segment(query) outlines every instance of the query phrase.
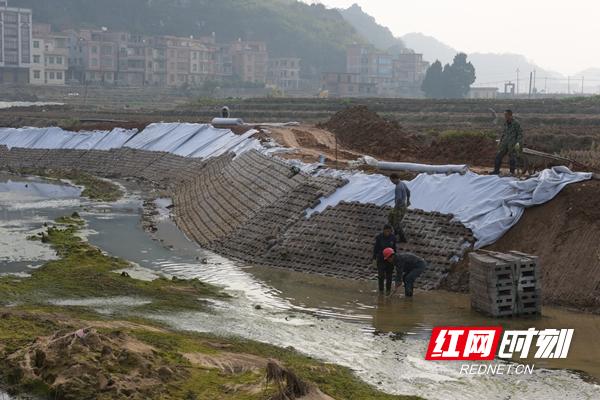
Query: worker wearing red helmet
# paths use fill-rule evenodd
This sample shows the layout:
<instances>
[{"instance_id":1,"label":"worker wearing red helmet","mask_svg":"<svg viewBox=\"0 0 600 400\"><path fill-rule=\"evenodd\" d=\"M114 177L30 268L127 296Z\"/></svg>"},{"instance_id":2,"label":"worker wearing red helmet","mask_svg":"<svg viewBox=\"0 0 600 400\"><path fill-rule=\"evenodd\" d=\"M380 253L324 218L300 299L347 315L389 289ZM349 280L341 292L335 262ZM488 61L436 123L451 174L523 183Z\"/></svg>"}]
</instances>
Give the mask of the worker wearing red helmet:
<instances>
[{"instance_id":1,"label":"worker wearing red helmet","mask_svg":"<svg viewBox=\"0 0 600 400\"><path fill-rule=\"evenodd\" d=\"M388 247L383 250L383 258L386 265L386 270L392 269L396 269L395 285L396 291L400 285L401 281L403 282L405 289L405 297L413 297L414 281L421 275L427 266L427 262L422 258L410 253L401 253L397 254L393 248Z\"/></svg>"}]
</instances>

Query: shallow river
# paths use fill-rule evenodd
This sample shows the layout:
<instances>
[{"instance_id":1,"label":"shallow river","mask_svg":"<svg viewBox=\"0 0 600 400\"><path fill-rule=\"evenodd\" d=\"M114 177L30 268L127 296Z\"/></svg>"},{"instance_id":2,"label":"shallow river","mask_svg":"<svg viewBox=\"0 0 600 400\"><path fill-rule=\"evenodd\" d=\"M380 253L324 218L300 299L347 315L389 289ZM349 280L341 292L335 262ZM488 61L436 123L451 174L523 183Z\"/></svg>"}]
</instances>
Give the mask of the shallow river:
<instances>
[{"instance_id":1,"label":"shallow river","mask_svg":"<svg viewBox=\"0 0 600 400\"><path fill-rule=\"evenodd\" d=\"M61 187L46 197L45 190L31 194L21 183L11 183L6 191L0 183L0 206L3 210L0 231L3 242L7 234L11 239L2 244L1 272L25 273L52 255L40 248L30 251L24 238L44 221L76 210L88 221L88 240L109 253L128 259L146 269L184 278L195 277L221 286L234 297L230 300L213 302L210 311L151 316L177 328L227 335L236 335L281 346L291 346L311 356L350 367L364 380L390 393L416 394L432 399L600 399L600 387L592 382L600 377L600 346L596 343L600 333L600 317L546 307L542 319L491 320L470 311L468 296L438 291L416 293L415 298L409 301L400 297L381 300L375 295L373 283L343 281L294 273L285 270L243 267L215 254L205 251L190 241L165 217L159 225L157 236L161 241L152 240L139 226L140 201L135 196L108 206L92 205L77 198L78 192L67 192L73 188ZM430 362L423 359L431 327L438 325L499 325L514 328L575 328L575 334L568 360L551 364L537 363L533 375L473 376L460 375L458 363ZM91 300L86 304L102 312L116 312L130 299L121 298L111 301ZM587 379L569 370L586 371ZM25 245L26 251L10 248ZM65 194L56 201L56 193Z\"/></svg>"}]
</instances>

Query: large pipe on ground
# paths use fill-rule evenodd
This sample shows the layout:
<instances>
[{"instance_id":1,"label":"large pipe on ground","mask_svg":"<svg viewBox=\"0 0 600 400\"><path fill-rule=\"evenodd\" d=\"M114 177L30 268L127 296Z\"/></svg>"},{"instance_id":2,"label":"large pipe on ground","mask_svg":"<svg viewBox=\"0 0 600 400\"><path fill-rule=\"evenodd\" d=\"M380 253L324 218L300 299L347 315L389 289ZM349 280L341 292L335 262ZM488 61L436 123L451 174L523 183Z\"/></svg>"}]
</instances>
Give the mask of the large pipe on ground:
<instances>
[{"instance_id":1,"label":"large pipe on ground","mask_svg":"<svg viewBox=\"0 0 600 400\"><path fill-rule=\"evenodd\" d=\"M469 169L467 165L435 165L399 162L390 162L380 161L368 156L364 156L364 159L367 165L374 167L380 170L403 171L408 171L420 173L439 174L457 173L462 174L468 173Z\"/></svg>"}]
</instances>

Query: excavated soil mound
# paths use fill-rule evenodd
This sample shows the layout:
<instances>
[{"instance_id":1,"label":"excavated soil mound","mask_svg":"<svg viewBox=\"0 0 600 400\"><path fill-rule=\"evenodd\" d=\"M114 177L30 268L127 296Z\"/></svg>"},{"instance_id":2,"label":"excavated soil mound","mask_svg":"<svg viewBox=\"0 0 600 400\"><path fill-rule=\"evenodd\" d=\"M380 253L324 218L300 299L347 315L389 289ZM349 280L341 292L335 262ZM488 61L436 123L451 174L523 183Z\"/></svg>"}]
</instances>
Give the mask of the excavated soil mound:
<instances>
[{"instance_id":1,"label":"excavated soil mound","mask_svg":"<svg viewBox=\"0 0 600 400\"><path fill-rule=\"evenodd\" d=\"M407 132L395 121L387 120L364 106L354 106L338 112L328 121L319 125L319 126L335 133L338 139L343 146L352 150L373 155L383 159L397 161L416 161L421 150L421 140L415 135Z\"/></svg>"},{"instance_id":2,"label":"excavated soil mound","mask_svg":"<svg viewBox=\"0 0 600 400\"><path fill-rule=\"evenodd\" d=\"M583 183L569 185L551 202L527 210L519 223L489 249L501 251L516 250L538 255L542 276L542 293L545 303L577 307L600 314L600 181L588 181Z\"/></svg>"},{"instance_id":3,"label":"excavated soil mound","mask_svg":"<svg viewBox=\"0 0 600 400\"><path fill-rule=\"evenodd\" d=\"M466 164L475 166L492 165L496 154L497 148L495 141L491 138L483 135L464 135L462 136L457 136L441 137L434 140L431 145L424 150L422 154L423 160L432 163Z\"/></svg>"},{"instance_id":4,"label":"excavated soil mound","mask_svg":"<svg viewBox=\"0 0 600 400\"><path fill-rule=\"evenodd\" d=\"M57 333L51 336L38 338L35 342L8 356L5 363L5 374L10 382L15 385L26 384L32 382L41 382L53 391L53 398L78 400L95 398L100 393L107 398L145 399L153 396L165 383L182 376L188 372L165 366L158 357L154 348L136 339L121 332L102 334L90 328L68 333Z\"/></svg>"}]
</instances>

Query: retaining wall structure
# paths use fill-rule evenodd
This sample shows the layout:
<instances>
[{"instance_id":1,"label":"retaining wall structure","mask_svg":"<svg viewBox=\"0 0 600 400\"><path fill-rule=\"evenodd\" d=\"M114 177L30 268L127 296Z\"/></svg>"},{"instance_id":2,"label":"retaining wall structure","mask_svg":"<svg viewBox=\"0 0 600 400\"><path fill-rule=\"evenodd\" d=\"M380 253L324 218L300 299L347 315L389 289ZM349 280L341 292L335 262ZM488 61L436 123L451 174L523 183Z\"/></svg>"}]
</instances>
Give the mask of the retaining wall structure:
<instances>
[{"instance_id":1,"label":"retaining wall structure","mask_svg":"<svg viewBox=\"0 0 600 400\"><path fill-rule=\"evenodd\" d=\"M316 207L320 198L330 195L347 182L338 178L318 177L296 171L286 162L251 150L236 157L231 153L205 160L174 155L170 153L121 148L110 150L57 150L8 148L0 145L0 168L14 170L43 168L48 169L79 170L102 177L117 178L131 177L141 179L170 192L173 198L175 222L186 235L204 247L238 260L256 265L270 266L349 279L373 279L376 273L371 264L373 239L387 221L389 207L355 203L342 203L306 218L305 209ZM459 223L451 220L453 216L410 209L405 219L405 228L409 237L409 243L399 245L399 250L413 252L429 261L429 267L416 284L425 289L436 288L473 241L472 232Z\"/></svg>"}]
</instances>

